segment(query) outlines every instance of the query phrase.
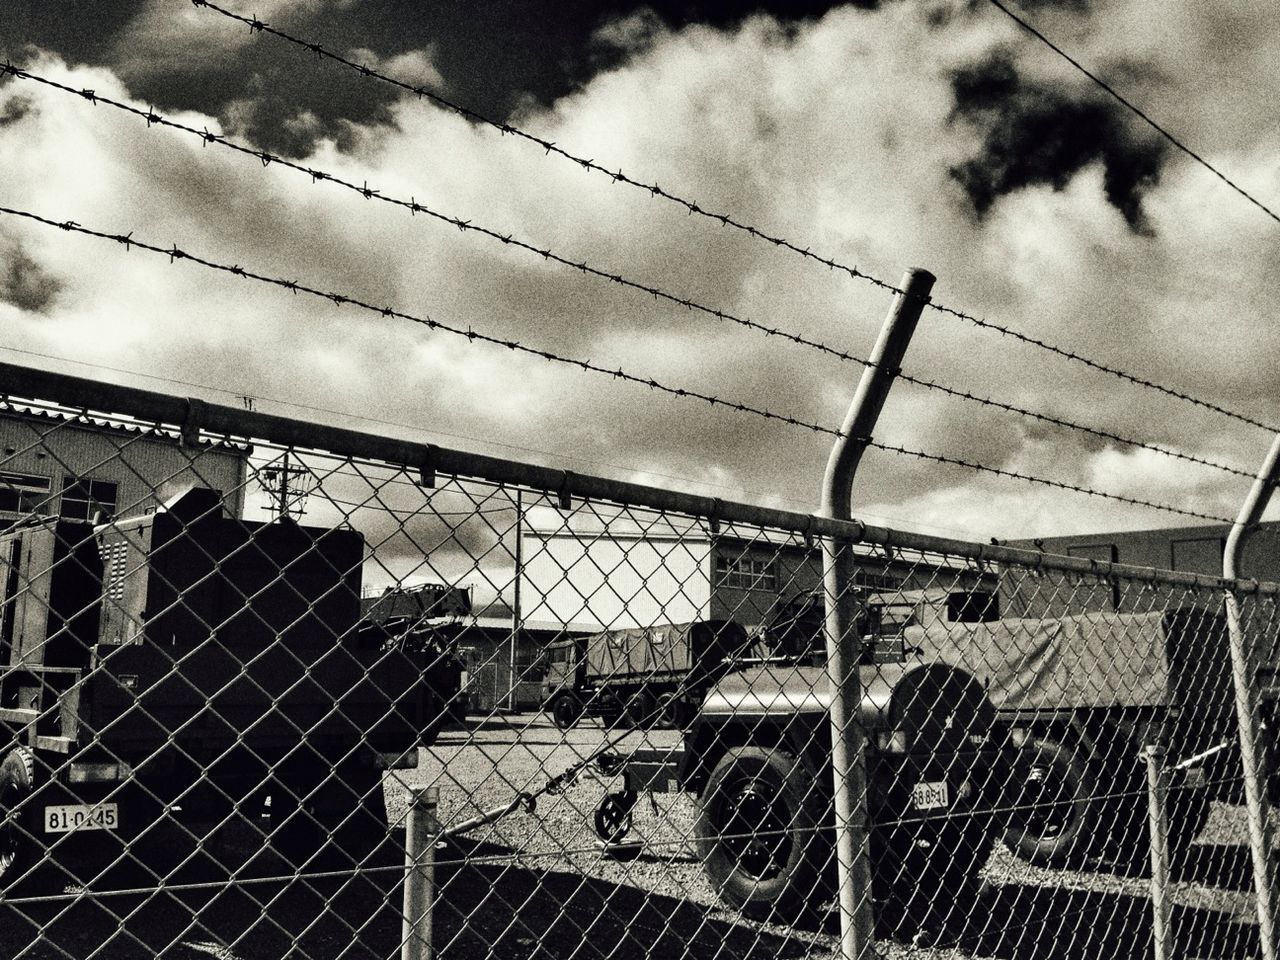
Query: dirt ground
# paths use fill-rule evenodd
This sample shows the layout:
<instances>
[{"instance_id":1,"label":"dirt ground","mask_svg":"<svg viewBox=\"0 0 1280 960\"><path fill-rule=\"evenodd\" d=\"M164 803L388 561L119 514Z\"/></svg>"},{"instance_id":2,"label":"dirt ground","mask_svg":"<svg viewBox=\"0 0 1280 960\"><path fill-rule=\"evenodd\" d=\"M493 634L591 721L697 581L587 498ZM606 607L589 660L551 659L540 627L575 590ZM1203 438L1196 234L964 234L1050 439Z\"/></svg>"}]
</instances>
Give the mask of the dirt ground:
<instances>
[{"instance_id":1,"label":"dirt ground","mask_svg":"<svg viewBox=\"0 0 1280 960\"><path fill-rule=\"evenodd\" d=\"M439 788L439 818L446 827L509 803L521 793L539 793L531 813L523 805L495 823L438 847L432 940L438 957L460 960L637 960L650 957L708 960L834 957L839 924L830 911L801 927L752 923L718 903L691 843L694 801L682 794L653 794L636 804L630 836L639 845L625 856L605 856L596 840L591 817L601 798L621 784L587 770L560 791L540 793L548 781L602 745L612 735L593 722L562 733L540 714L491 719L466 731L448 731L420 754L419 768L390 774L385 783L393 833L371 860L378 868L364 875L281 880L285 865L246 834L227 837L228 861L241 865L236 884L208 862L192 863L171 877L172 888L156 893L142 870L114 870L90 897L69 889L47 897L0 901L0 958L43 960L130 960L154 956L256 960L397 957L400 951L402 839L408 787L430 785ZM886 936L876 944L886 957L1036 959L1151 956L1149 880L1108 869L1065 871L1030 867L997 845L973 903L954 904L957 922L920 943ZM1211 821L1177 873L1172 893L1176 957L1229 959L1258 953L1242 809L1216 804ZM676 748L680 735L670 731L630 732L617 748Z\"/></svg>"}]
</instances>

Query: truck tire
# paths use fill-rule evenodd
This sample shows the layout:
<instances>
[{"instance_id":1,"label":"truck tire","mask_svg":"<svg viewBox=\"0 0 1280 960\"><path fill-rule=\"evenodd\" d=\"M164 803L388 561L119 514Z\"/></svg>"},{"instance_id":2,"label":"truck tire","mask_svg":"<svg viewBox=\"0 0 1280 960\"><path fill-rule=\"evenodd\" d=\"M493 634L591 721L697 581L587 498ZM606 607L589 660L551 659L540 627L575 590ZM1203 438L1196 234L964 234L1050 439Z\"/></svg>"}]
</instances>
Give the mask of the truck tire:
<instances>
[{"instance_id":1,"label":"truck tire","mask_svg":"<svg viewBox=\"0 0 1280 960\"><path fill-rule=\"evenodd\" d=\"M1004 829L1003 841L1016 855L1034 864L1061 866L1098 849L1101 822L1089 785L1089 772L1084 762L1072 748L1046 736L1037 736L1023 746L1015 771L1019 781L1009 795L1014 809Z\"/></svg>"},{"instance_id":2,"label":"truck tire","mask_svg":"<svg viewBox=\"0 0 1280 960\"><path fill-rule=\"evenodd\" d=\"M0 762L0 826L0 891L10 888L22 877L36 867L38 843L30 834L28 823L32 818L19 807L33 795L35 783L35 766L33 753L25 747L13 747Z\"/></svg>"},{"instance_id":3,"label":"truck tire","mask_svg":"<svg viewBox=\"0 0 1280 960\"><path fill-rule=\"evenodd\" d=\"M583 711L582 705L575 694L566 691L558 694L552 699L549 711L557 728L567 730L574 726L581 716Z\"/></svg>"},{"instance_id":4,"label":"truck tire","mask_svg":"<svg viewBox=\"0 0 1280 960\"><path fill-rule=\"evenodd\" d=\"M651 693L642 688L633 692L626 697L624 708L625 717L631 726L637 729L644 729L653 725L657 717L657 702Z\"/></svg>"},{"instance_id":5,"label":"truck tire","mask_svg":"<svg viewBox=\"0 0 1280 960\"><path fill-rule=\"evenodd\" d=\"M723 900L753 919L797 920L820 909L828 898L835 850L827 828L831 802L799 759L782 749L749 746L730 749L716 764L703 791L695 827L695 842L712 885Z\"/></svg>"}]
</instances>

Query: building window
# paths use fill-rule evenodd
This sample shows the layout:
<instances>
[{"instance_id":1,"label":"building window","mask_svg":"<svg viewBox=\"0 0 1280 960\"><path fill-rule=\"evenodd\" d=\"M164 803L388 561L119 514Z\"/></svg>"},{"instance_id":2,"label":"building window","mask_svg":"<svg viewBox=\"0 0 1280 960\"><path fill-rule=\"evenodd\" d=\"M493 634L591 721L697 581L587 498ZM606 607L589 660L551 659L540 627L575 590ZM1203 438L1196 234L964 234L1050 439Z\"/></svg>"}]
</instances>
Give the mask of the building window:
<instances>
[{"instance_id":1,"label":"building window","mask_svg":"<svg viewBox=\"0 0 1280 960\"><path fill-rule=\"evenodd\" d=\"M23 514L42 514L49 513L51 483L50 478L4 471L0 471L0 512Z\"/></svg>"},{"instance_id":2,"label":"building window","mask_svg":"<svg viewBox=\"0 0 1280 960\"><path fill-rule=\"evenodd\" d=\"M720 556L716 557L716 572L718 584L724 587L748 590L766 590L776 592L778 586L776 569L772 558L755 558L744 555L732 556Z\"/></svg>"},{"instance_id":3,"label":"building window","mask_svg":"<svg viewBox=\"0 0 1280 960\"><path fill-rule=\"evenodd\" d=\"M93 519L99 513L110 516L116 512L118 493L118 483L111 481L65 476L61 499L60 516L67 519L88 521Z\"/></svg>"},{"instance_id":4,"label":"building window","mask_svg":"<svg viewBox=\"0 0 1280 960\"><path fill-rule=\"evenodd\" d=\"M893 575L874 572L863 568L859 568L854 571L853 582L855 586L882 591L890 591L899 589L903 582L902 578Z\"/></svg>"},{"instance_id":5,"label":"building window","mask_svg":"<svg viewBox=\"0 0 1280 960\"><path fill-rule=\"evenodd\" d=\"M969 623L993 622L1000 619L998 599L994 594L981 591L958 591L949 593L947 597L947 611L946 618L948 622Z\"/></svg>"}]
</instances>

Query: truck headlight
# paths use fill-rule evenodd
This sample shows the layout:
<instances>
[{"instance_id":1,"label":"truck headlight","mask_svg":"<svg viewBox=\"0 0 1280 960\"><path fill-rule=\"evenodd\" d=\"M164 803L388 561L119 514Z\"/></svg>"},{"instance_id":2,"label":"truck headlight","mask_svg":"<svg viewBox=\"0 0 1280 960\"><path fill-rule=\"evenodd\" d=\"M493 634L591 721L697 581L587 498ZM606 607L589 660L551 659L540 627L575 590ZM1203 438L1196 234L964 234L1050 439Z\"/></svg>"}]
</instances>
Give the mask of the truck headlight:
<instances>
[{"instance_id":1,"label":"truck headlight","mask_svg":"<svg viewBox=\"0 0 1280 960\"><path fill-rule=\"evenodd\" d=\"M878 732L876 736L876 746L881 752L891 754L906 754L908 749L908 740L906 731L900 730L887 730Z\"/></svg>"},{"instance_id":2,"label":"truck headlight","mask_svg":"<svg viewBox=\"0 0 1280 960\"><path fill-rule=\"evenodd\" d=\"M67 779L69 783L87 783L114 782L126 780L132 775L132 769L128 763L92 763L74 762L68 768Z\"/></svg>"}]
</instances>

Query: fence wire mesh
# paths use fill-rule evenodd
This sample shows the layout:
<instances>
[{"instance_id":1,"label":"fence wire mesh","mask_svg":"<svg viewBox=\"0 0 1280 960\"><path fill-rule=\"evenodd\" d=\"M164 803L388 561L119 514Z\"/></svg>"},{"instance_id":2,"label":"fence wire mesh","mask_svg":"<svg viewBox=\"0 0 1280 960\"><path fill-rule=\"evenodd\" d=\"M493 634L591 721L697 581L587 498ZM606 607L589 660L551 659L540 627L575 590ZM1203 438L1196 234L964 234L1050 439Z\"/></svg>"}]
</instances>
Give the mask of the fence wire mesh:
<instances>
[{"instance_id":1,"label":"fence wire mesh","mask_svg":"<svg viewBox=\"0 0 1280 960\"><path fill-rule=\"evenodd\" d=\"M37 958L426 956L405 930L405 858L431 861L430 951L443 958L821 957L837 954L836 880L822 554L811 525L727 520L721 503L699 513L571 493L476 457L471 469L444 470L416 455L372 460L313 440L308 424L286 420L294 444L254 431L200 432L198 417L157 422L51 397L8 399L0 413L0 723L0 956ZM1158 748L1172 877L1168 956L1247 957L1259 949L1242 799L1243 773L1222 582L1056 560L923 537L841 542L853 555L858 679L857 727L865 739L867 833L877 950L887 955L1008 957L1148 956L1153 948L1147 747ZM1264 782L1271 782L1279 631L1274 593L1237 589L1257 682ZM415 794L433 825L427 845L409 850L405 823Z\"/></svg>"}]
</instances>

